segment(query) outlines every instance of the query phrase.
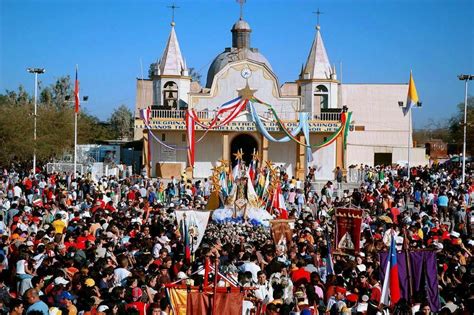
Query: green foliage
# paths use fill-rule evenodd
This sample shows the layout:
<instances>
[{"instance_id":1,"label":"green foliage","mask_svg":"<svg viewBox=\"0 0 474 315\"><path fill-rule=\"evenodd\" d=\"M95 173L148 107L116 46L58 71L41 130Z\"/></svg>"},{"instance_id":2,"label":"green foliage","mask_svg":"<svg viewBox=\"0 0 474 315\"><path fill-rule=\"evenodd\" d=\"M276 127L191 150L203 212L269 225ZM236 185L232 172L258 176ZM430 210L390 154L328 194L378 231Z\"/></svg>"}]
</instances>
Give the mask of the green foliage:
<instances>
[{"instance_id":1,"label":"green foliage","mask_svg":"<svg viewBox=\"0 0 474 315\"><path fill-rule=\"evenodd\" d=\"M124 139L128 139L133 137L133 129L134 123L133 115L130 109L124 105L120 105L112 114L109 120L110 126L114 132L116 138Z\"/></svg>"},{"instance_id":2,"label":"green foliage","mask_svg":"<svg viewBox=\"0 0 474 315\"><path fill-rule=\"evenodd\" d=\"M458 110L457 114L450 119L449 124L449 139L451 143L462 144L464 135L464 102L458 104ZM467 139L466 144L467 153L474 154L474 96L469 96L467 102Z\"/></svg>"},{"instance_id":3,"label":"green foliage","mask_svg":"<svg viewBox=\"0 0 474 315\"><path fill-rule=\"evenodd\" d=\"M424 128L415 130L413 132L413 138L416 142L418 146L422 146L427 142L434 139L440 139L446 142L449 142L449 128L447 120L437 122L432 119L430 119Z\"/></svg>"},{"instance_id":4,"label":"green foliage","mask_svg":"<svg viewBox=\"0 0 474 315\"><path fill-rule=\"evenodd\" d=\"M148 77L149 79L153 79L153 78L155 71L155 70L157 63L151 63L149 66L148 73Z\"/></svg>"},{"instance_id":5,"label":"green foliage","mask_svg":"<svg viewBox=\"0 0 474 315\"><path fill-rule=\"evenodd\" d=\"M34 104L33 98L20 86L17 91L7 91L0 95L0 165L7 165L13 161L24 163L31 163L35 145L38 162L45 162L55 157L60 158L65 151L72 150L74 142L74 103L66 101L66 96L72 95L72 85L69 77L61 77L53 84L39 91L37 110L37 139L36 144L33 138ZM100 122L98 118L81 111L78 117L78 144L93 143L113 139L114 132L109 125Z\"/></svg>"},{"instance_id":6,"label":"green foliage","mask_svg":"<svg viewBox=\"0 0 474 315\"><path fill-rule=\"evenodd\" d=\"M197 82L200 84L201 84L201 80L202 76L200 73L195 70L196 69L192 67L190 68L189 69L189 76L190 76L192 81Z\"/></svg>"}]
</instances>

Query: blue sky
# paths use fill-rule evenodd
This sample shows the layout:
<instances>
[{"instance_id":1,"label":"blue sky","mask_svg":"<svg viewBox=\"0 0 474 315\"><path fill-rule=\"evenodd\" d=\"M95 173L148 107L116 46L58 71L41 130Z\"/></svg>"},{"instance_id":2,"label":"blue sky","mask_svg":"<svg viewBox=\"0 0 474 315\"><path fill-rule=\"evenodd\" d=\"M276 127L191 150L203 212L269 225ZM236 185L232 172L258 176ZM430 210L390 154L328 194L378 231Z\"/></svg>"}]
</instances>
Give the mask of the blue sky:
<instances>
[{"instance_id":1,"label":"blue sky","mask_svg":"<svg viewBox=\"0 0 474 315\"><path fill-rule=\"evenodd\" d=\"M464 84L456 79L459 73L474 73L474 1L464 0L352 0L311 1L307 0L248 0L243 15L252 27L252 46L260 49L270 62L281 83L295 80L308 53L314 36L316 17L312 12L320 7L322 34L331 63L343 65L343 81L347 83L394 83L407 82L412 68L420 98L425 106L414 111L415 128L426 127L432 120L437 121L449 118L456 110L455 105L463 101ZM140 59L146 76L148 65L161 56L170 30L171 11L167 8L173 1L148 0L0 0L0 91L15 89L21 84L33 92L33 77L25 71L28 66L44 67L47 71L41 78L46 85L52 83L59 77L67 74L74 76L75 65L78 64L82 95L89 95L91 101L84 105L87 111L103 119L107 119L115 107L124 104L134 109L136 77L141 77ZM189 67L193 67L202 73L204 83L209 65L215 56L231 44L230 28L239 17L239 7L235 0L176 0L176 29L181 48ZM469 87L469 94L474 95L474 80Z\"/></svg>"}]
</instances>

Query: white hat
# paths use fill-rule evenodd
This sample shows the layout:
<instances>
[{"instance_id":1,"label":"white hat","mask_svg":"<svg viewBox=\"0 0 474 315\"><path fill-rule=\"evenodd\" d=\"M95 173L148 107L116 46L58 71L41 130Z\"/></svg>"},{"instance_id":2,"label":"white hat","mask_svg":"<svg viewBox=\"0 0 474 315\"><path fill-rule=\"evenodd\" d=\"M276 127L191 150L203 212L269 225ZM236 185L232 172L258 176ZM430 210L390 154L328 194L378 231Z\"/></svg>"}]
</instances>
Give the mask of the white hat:
<instances>
[{"instance_id":1,"label":"white hat","mask_svg":"<svg viewBox=\"0 0 474 315\"><path fill-rule=\"evenodd\" d=\"M62 277L57 277L56 279L55 277L54 284L57 285L66 285L70 282L68 281Z\"/></svg>"},{"instance_id":2,"label":"white hat","mask_svg":"<svg viewBox=\"0 0 474 315\"><path fill-rule=\"evenodd\" d=\"M178 271L177 277L179 280L186 279L189 277L182 271L180 271L179 273Z\"/></svg>"},{"instance_id":3,"label":"white hat","mask_svg":"<svg viewBox=\"0 0 474 315\"><path fill-rule=\"evenodd\" d=\"M366 266L363 264L359 264L361 265L357 265L356 268L357 268L359 272L365 272L366 270Z\"/></svg>"},{"instance_id":4,"label":"white hat","mask_svg":"<svg viewBox=\"0 0 474 315\"><path fill-rule=\"evenodd\" d=\"M26 242L26 246L31 247L29 246L34 246L34 243L33 242L29 240L29 241Z\"/></svg>"},{"instance_id":5,"label":"white hat","mask_svg":"<svg viewBox=\"0 0 474 315\"><path fill-rule=\"evenodd\" d=\"M109 310L109 307L106 305L100 305L97 309L98 312L106 312L104 311Z\"/></svg>"},{"instance_id":6,"label":"white hat","mask_svg":"<svg viewBox=\"0 0 474 315\"><path fill-rule=\"evenodd\" d=\"M165 235L164 235L160 237L159 236L158 240L160 243L164 243L172 241Z\"/></svg>"},{"instance_id":7,"label":"white hat","mask_svg":"<svg viewBox=\"0 0 474 315\"><path fill-rule=\"evenodd\" d=\"M49 310L49 315L57 315L62 314L61 310L59 308L55 307L51 307Z\"/></svg>"},{"instance_id":8,"label":"white hat","mask_svg":"<svg viewBox=\"0 0 474 315\"><path fill-rule=\"evenodd\" d=\"M396 236L395 238L396 244L403 244L404 238L400 236Z\"/></svg>"},{"instance_id":9,"label":"white hat","mask_svg":"<svg viewBox=\"0 0 474 315\"><path fill-rule=\"evenodd\" d=\"M311 272L316 272L319 270L313 265L315 264L309 264L305 266L304 269L308 272L313 273Z\"/></svg>"},{"instance_id":10,"label":"white hat","mask_svg":"<svg viewBox=\"0 0 474 315\"><path fill-rule=\"evenodd\" d=\"M456 238L459 238L460 237L460 233L456 232L457 231L453 231L449 234L452 234L450 235Z\"/></svg>"}]
</instances>

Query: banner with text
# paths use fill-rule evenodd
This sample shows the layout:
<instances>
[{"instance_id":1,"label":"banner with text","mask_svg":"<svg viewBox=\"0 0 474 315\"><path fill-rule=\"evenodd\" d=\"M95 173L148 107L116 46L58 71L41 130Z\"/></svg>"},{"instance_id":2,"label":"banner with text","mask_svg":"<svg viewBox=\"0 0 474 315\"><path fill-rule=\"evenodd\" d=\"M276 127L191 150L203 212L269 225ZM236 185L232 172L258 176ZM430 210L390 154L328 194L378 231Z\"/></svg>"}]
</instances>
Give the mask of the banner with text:
<instances>
[{"instance_id":1,"label":"banner with text","mask_svg":"<svg viewBox=\"0 0 474 315\"><path fill-rule=\"evenodd\" d=\"M335 248L342 251L346 251L352 253L358 253L360 249L361 226L362 220L363 210L359 209L347 208L337 208L335 212L336 218L336 244Z\"/></svg>"}]
</instances>

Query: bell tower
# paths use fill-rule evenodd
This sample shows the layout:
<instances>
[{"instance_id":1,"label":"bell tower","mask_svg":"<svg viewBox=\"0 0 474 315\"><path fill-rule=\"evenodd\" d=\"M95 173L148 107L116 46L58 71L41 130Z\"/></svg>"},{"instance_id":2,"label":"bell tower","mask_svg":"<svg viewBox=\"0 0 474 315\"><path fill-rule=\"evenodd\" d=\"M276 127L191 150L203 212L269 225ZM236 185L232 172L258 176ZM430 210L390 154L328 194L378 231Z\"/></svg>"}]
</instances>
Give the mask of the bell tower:
<instances>
[{"instance_id":1,"label":"bell tower","mask_svg":"<svg viewBox=\"0 0 474 315\"><path fill-rule=\"evenodd\" d=\"M153 72L153 105L161 109L178 110L184 109L188 107L188 94L190 91L191 78L185 61L182 55L175 30L174 11L177 7L173 5L173 18L171 24L171 31L164 51L161 57L157 63Z\"/></svg>"},{"instance_id":2,"label":"bell tower","mask_svg":"<svg viewBox=\"0 0 474 315\"><path fill-rule=\"evenodd\" d=\"M338 96L339 82L337 78L335 67L331 67L329 60L322 38L319 23L316 27L316 33L306 62L301 71L298 82L302 97L303 103L302 110L311 113L312 118L318 118L325 109L338 108Z\"/></svg>"}]
</instances>

